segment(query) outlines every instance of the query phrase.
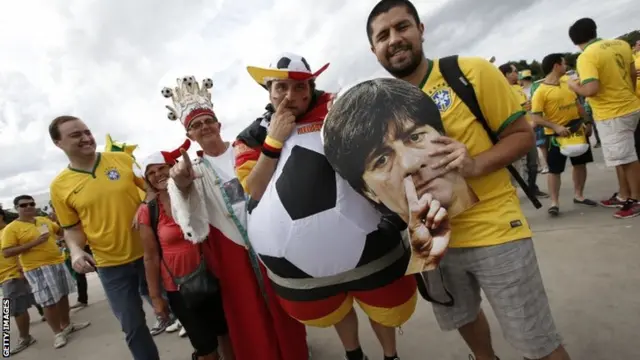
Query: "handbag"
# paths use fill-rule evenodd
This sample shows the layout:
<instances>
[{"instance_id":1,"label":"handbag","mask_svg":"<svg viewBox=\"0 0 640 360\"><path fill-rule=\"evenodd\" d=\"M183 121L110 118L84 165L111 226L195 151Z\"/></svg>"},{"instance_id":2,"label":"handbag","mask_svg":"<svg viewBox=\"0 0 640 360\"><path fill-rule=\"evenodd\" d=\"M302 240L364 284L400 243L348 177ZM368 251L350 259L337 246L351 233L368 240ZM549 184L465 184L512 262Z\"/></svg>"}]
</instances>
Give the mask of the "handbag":
<instances>
[{"instance_id":1,"label":"handbag","mask_svg":"<svg viewBox=\"0 0 640 360\"><path fill-rule=\"evenodd\" d=\"M208 270L206 261L199 243L200 263L193 272L181 277L174 276L163 258L162 260L165 267L171 277L188 308L192 308L201 304L219 292L219 286L218 279L213 276Z\"/></svg>"}]
</instances>

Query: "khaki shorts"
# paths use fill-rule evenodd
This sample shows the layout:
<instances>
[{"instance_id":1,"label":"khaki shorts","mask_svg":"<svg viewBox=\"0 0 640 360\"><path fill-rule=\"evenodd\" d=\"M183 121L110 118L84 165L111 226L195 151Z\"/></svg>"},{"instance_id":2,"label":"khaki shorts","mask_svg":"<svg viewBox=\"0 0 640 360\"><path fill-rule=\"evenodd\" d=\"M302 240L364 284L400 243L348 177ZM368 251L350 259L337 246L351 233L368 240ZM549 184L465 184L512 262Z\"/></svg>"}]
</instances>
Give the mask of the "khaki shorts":
<instances>
[{"instance_id":1,"label":"khaki shorts","mask_svg":"<svg viewBox=\"0 0 640 360\"><path fill-rule=\"evenodd\" d=\"M601 139L602 146L605 163L608 167L613 167L628 164L638 160L638 155L636 151L634 133L638 125L640 118L640 110L626 115L615 118L599 121L595 121L596 126Z\"/></svg>"}]
</instances>

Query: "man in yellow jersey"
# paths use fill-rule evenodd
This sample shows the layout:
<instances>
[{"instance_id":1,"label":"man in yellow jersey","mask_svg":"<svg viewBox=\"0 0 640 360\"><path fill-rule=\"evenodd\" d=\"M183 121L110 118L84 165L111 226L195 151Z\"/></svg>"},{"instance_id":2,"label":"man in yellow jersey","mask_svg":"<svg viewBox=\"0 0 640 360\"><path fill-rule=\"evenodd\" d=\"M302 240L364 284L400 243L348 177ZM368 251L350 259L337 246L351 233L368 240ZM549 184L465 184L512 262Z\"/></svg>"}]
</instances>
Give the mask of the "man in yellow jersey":
<instances>
[{"instance_id":1,"label":"man in yellow jersey","mask_svg":"<svg viewBox=\"0 0 640 360\"><path fill-rule=\"evenodd\" d=\"M581 79L568 81L569 87L579 95L587 97L593 112L593 117L601 139L604 158L607 166L615 167L619 183L622 208L613 214L617 218L630 218L640 215L640 166L634 136L640 120L640 99L635 94L635 83L637 74L630 45L624 40L602 40L597 37L597 26L591 18L582 18L574 23L569 29L569 37L582 51L577 60L577 71Z\"/></svg>"},{"instance_id":2,"label":"man in yellow jersey","mask_svg":"<svg viewBox=\"0 0 640 360\"><path fill-rule=\"evenodd\" d=\"M409 0L382 0L372 9L367 22L367 32L372 51L382 66L393 76L407 81L422 88L439 106L447 136L435 140L444 144L445 160L439 165L461 172L480 200L474 207L451 219L452 234L449 249L441 264L444 281L454 299L452 307L432 304L436 318L442 330L458 330L477 360L497 360L492 346L489 325L481 307L481 289L489 300L506 339L526 358L535 359L565 360L569 358L561 343L561 339L555 327L540 273L528 223L521 209L518 197L505 167L527 153L534 145L533 129L525 119L525 111L498 69L483 58L459 58L458 62L463 73L474 88L480 107L489 125L499 136L499 142L494 146L480 123L444 80L440 71L438 61L425 58L422 47L424 25L420 22L417 10ZM443 156L442 152L435 151L434 156Z\"/></svg>"},{"instance_id":3,"label":"man in yellow jersey","mask_svg":"<svg viewBox=\"0 0 640 360\"><path fill-rule=\"evenodd\" d=\"M16 354L24 350L35 343L36 339L30 334L30 318L28 310L31 306L36 304L32 293L28 283L24 277L22 268L19 263L18 257L4 257L4 255L0 255L0 281L3 297L9 299L11 304L9 311L9 315L13 317L17 327L19 338L14 348L9 351L11 355ZM4 210L0 209L0 238L1 240L3 231L7 224L6 223Z\"/></svg>"},{"instance_id":4,"label":"man in yellow jersey","mask_svg":"<svg viewBox=\"0 0 640 360\"><path fill-rule=\"evenodd\" d=\"M62 232L61 228L45 217L38 217L35 202L31 195L19 195L13 202L19 217L3 230L1 244L3 257L14 257L18 256L25 276L32 290L36 302L43 307L46 319L54 334L54 348L60 348L66 345L68 337L71 333L89 326L90 322L71 323L69 316L69 306L68 295L75 291L75 282L64 263L64 257L56 243L56 235Z\"/></svg>"},{"instance_id":5,"label":"man in yellow jersey","mask_svg":"<svg viewBox=\"0 0 640 360\"><path fill-rule=\"evenodd\" d=\"M549 167L549 174L547 178L548 187L551 197L551 204L547 212L552 216L559 216L559 195L561 180L561 175L565 168L567 157L561 153L560 148L554 140L554 136L567 136L576 131L583 125L584 111L576 95L566 84L561 82L560 78L566 73L566 64L563 54L555 53L546 56L542 62L542 70L546 76L534 94L532 100L532 118L535 123L545 127L545 134L551 138L547 155L547 163ZM597 206L597 203L584 197L583 193L587 175L586 164L593 162L593 156L590 148L582 155L570 158L573 169L574 197L573 203L590 206Z\"/></svg>"},{"instance_id":6,"label":"man in yellow jersey","mask_svg":"<svg viewBox=\"0 0 640 360\"><path fill-rule=\"evenodd\" d=\"M526 171L521 171L526 179L529 187L536 197L547 198L549 195L541 191L537 185L538 163L538 154L536 145L535 143L525 157L520 162L520 168L522 168ZM518 82L519 78L517 69L513 63L507 63L499 66L499 69L504 75L518 99L523 109L529 113L531 110L531 103L529 97L523 88ZM529 116L526 116L527 120L533 129L535 126Z\"/></svg>"},{"instance_id":7,"label":"man in yellow jersey","mask_svg":"<svg viewBox=\"0 0 640 360\"><path fill-rule=\"evenodd\" d=\"M64 229L64 237L71 254L72 267L78 272L85 273L97 270L108 300L114 314L118 319L126 336L126 341L134 360L159 360L158 350L146 324L140 293L147 293L144 270L142 245L137 232L132 229L132 221L141 201L138 189L144 187L143 181L135 176L133 170L133 159L129 154L121 152L97 153L94 136L84 122L74 116L61 116L54 119L49 126L49 133L54 144L64 151L70 163L50 184L51 199L59 222ZM82 249L88 243L93 253L93 258Z\"/></svg>"}]
</instances>

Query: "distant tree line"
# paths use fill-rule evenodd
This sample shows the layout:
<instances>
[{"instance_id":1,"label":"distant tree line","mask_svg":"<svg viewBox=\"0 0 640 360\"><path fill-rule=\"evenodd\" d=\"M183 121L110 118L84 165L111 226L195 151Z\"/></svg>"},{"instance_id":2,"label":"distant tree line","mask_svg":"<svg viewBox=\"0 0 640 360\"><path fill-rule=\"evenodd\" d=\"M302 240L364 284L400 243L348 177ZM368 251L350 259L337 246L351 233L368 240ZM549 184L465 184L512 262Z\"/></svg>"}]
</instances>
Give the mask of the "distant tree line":
<instances>
[{"instance_id":1,"label":"distant tree line","mask_svg":"<svg viewBox=\"0 0 640 360\"><path fill-rule=\"evenodd\" d=\"M527 69L531 70L534 80L542 78L543 74L540 61L536 60L529 62L525 60L520 60L518 61L511 61L516 67L519 71ZM636 41L640 40L640 30L635 30L633 31L618 37L618 39L624 40L628 42L632 47L635 45ZM575 68L577 58L580 53L578 51L574 53L565 53L565 57L567 64L570 68Z\"/></svg>"}]
</instances>

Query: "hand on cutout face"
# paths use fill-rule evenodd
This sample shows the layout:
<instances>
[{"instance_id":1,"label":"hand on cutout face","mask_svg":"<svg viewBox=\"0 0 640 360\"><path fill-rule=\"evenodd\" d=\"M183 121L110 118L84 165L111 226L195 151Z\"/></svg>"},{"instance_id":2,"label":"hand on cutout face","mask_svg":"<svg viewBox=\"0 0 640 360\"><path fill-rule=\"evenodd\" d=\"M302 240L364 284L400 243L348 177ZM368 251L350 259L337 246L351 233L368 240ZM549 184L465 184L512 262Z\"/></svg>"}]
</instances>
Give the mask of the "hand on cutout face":
<instances>
[{"instance_id":1,"label":"hand on cutout face","mask_svg":"<svg viewBox=\"0 0 640 360\"><path fill-rule=\"evenodd\" d=\"M448 245L451 234L451 230L447 210L441 206L440 202L434 198L431 194L427 193L418 198L417 192L411 176L404 178L404 186L409 208L409 221L408 226L410 241L413 253L425 261L425 269L435 267L444 253Z\"/></svg>"}]
</instances>

